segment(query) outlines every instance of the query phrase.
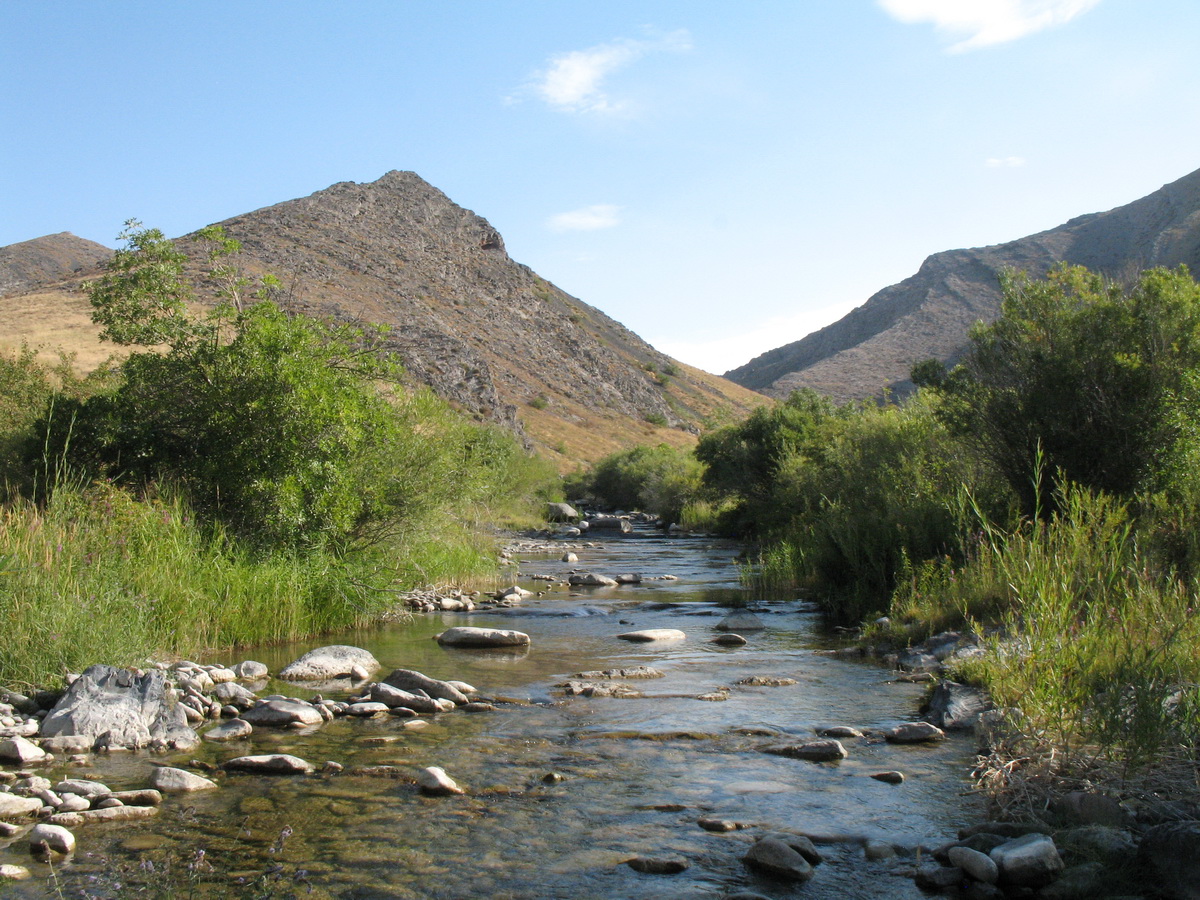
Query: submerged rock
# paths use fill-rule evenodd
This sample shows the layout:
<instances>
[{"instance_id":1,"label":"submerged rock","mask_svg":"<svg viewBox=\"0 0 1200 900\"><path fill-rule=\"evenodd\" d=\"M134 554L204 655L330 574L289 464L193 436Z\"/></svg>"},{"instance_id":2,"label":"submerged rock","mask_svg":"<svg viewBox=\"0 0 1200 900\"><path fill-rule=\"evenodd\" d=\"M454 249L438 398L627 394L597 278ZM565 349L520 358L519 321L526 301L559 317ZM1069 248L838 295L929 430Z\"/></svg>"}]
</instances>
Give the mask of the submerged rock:
<instances>
[{"instance_id":1,"label":"submerged rock","mask_svg":"<svg viewBox=\"0 0 1200 900\"><path fill-rule=\"evenodd\" d=\"M755 614L746 610L735 610L727 615L713 627L718 631L737 632L743 632L764 630L765 626L761 619Z\"/></svg>"},{"instance_id":2,"label":"submerged rock","mask_svg":"<svg viewBox=\"0 0 1200 900\"><path fill-rule=\"evenodd\" d=\"M801 883L810 880L814 874L814 869L806 858L782 840L775 837L766 837L755 843L743 858L744 864L755 870L777 878Z\"/></svg>"},{"instance_id":3,"label":"submerged rock","mask_svg":"<svg viewBox=\"0 0 1200 900\"><path fill-rule=\"evenodd\" d=\"M832 739L822 739L790 744L781 744L771 745L763 748L763 752L786 757L816 762L835 761L847 758L849 754L840 741Z\"/></svg>"},{"instance_id":4,"label":"submerged rock","mask_svg":"<svg viewBox=\"0 0 1200 900\"><path fill-rule=\"evenodd\" d=\"M597 573L580 573L571 575L568 577L568 584L575 586L585 586L612 587L618 584L616 580Z\"/></svg>"},{"instance_id":5,"label":"submerged rock","mask_svg":"<svg viewBox=\"0 0 1200 900\"><path fill-rule=\"evenodd\" d=\"M628 866L638 872L645 874L673 875L681 873L689 867L686 861L676 858L668 858L639 856L625 861Z\"/></svg>"}]
</instances>

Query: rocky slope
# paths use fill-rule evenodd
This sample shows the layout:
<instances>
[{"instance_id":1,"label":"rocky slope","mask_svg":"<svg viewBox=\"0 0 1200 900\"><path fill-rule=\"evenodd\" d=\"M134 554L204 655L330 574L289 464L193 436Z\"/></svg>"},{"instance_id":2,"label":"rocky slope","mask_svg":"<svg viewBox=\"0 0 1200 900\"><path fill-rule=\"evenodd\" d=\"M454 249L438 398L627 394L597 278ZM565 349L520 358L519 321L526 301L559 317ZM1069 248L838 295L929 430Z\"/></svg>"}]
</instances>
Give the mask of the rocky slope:
<instances>
[{"instance_id":1,"label":"rocky slope","mask_svg":"<svg viewBox=\"0 0 1200 900\"><path fill-rule=\"evenodd\" d=\"M100 244L80 238L68 232L62 232L7 246L0 248L0 297L29 291L35 287L61 281L100 265L111 256L112 251Z\"/></svg>"},{"instance_id":2,"label":"rocky slope","mask_svg":"<svg viewBox=\"0 0 1200 900\"><path fill-rule=\"evenodd\" d=\"M636 442L689 444L703 423L737 417L766 400L753 392L670 359L608 316L560 290L508 256L501 236L486 220L459 206L411 172L391 172L371 184L340 183L313 194L220 222L244 246L239 262L248 273L273 272L286 286L281 302L288 309L350 321L389 325L389 343L400 355L410 376L473 415L508 426L555 455L564 468ZM22 289L0 302L0 336L12 340L20 329L3 319L3 308L31 307L22 312L27 323L38 319L37 309L74 310L85 318L74 270L67 264L39 279L21 279ZM74 277L49 289L54 274ZM58 235L6 249L57 241ZM27 253L14 255L23 266Z\"/></svg>"},{"instance_id":3,"label":"rocky slope","mask_svg":"<svg viewBox=\"0 0 1200 900\"><path fill-rule=\"evenodd\" d=\"M903 392L912 388L906 377L913 363L932 357L952 363L965 348L970 327L978 321L992 321L1000 310L999 272L1010 267L1039 277L1059 261L1083 265L1122 280L1147 267L1185 265L1200 273L1200 174L1199 170L1133 203L1105 212L1081 216L1051 230L996 246L942 252L929 257L914 276L884 289L837 322L794 343L772 350L725 375L741 385L775 396L785 396L796 388L810 387L842 401L877 396L887 388Z\"/></svg>"}]
</instances>

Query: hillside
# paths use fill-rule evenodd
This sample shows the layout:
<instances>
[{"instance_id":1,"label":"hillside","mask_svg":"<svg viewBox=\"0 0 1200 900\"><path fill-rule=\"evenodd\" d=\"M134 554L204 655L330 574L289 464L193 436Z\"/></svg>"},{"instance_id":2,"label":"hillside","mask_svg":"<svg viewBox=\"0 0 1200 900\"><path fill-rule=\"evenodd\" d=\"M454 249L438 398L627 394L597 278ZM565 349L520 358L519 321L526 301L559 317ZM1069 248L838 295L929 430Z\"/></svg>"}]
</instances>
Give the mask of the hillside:
<instances>
[{"instance_id":1,"label":"hillside","mask_svg":"<svg viewBox=\"0 0 1200 900\"><path fill-rule=\"evenodd\" d=\"M402 358L409 376L479 418L498 422L523 434L567 468L633 443L691 444L704 423L733 419L766 400L760 395L670 359L608 316L560 290L508 256L501 236L486 220L459 206L411 172L391 172L371 184L340 183L312 194L220 222L244 246L240 262L248 273L274 272L285 282L285 308L347 321L390 325L389 342ZM5 247L11 271L34 274L11 278L15 288L0 298L0 341L61 344L94 366L107 350L97 342L79 286L81 272L96 271L100 258L88 258L82 246L60 246L58 267L33 261L52 257L62 235ZM46 328L53 319L63 327Z\"/></svg>"},{"instance_id":2,"label":"hillside","mask_svg":"<svg viewBox=\"0 0 1200 900\"><path fill-rule=\"evenodd\" d=\"M1001 298L998 281L1000 271L1010 267L1040 278L1059 261L1083 265L1120 280L1146 267L1186 265L1200 273L1200 174L1199 170L1133 203L1105 212L1081 216L1053 229L996 246L948 251L928 257L914 276L880 291L842 319L794 343L770 351L725 374L728 379L779 398L807 386L842 401L876 396L886 389L903 392L912 388L907 376L913 363L932 357L952 363L965 348L969 328L978 321L992 321L999 313Z\"/></svg>"}]
</instances>

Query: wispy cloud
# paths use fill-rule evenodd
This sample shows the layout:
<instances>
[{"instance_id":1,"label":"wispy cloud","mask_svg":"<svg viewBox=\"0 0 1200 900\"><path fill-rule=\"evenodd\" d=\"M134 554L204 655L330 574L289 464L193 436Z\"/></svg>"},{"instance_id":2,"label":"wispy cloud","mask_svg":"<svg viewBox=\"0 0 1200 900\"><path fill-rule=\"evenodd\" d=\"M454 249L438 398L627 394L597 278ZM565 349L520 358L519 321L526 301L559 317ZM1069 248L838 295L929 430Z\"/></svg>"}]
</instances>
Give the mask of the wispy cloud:
<instances>
[{"instance_id":1,"label":"wispy cloud","mask_svg":"<svg viewBox=\"0 0 1200 900\"><path fill-rule=\"evenodd\" d=\"M1021 167L1026 164L1025 158L1016 156L1010 156L1006 157L993 157L985 160L985 166L989 168L1012 168Z\"/></svg>"},{"instance_id":2,"label":"wispy cloud","mask_svg":"<svg viewBox=\"0 0 1200 900\"><path fill-rule=\"evenodd\" d=\"M547 225L552 231L558 232L598 230L615 227L620 223L618 206L610 204L598 204L557 214L548 218Z\"/></svg>"},{"instance_id":3,"label":"wispy cloud","mask_svg":"<svg viewBox=\"0 0 1200 900\"><path fill-rule=\"evenodd\" d=\"M611 114L627 109L626 101L612 96L605 85L609 76L649 54L657 52L681 52L691 49L691 35L683 29L660 36L640 39L621 39L582 50L571 51L551 57L546 66L534 74L529 86L534 94L556 110L573 113Z\"/></svg>"},{"instance_id":4,"label":"wispy cloud","mask_svg":"<svg viewBox=\"0 0 1200 900\"><path fill-rule=\"evenodd\" d=\"M1101 0L877 0L880 7L898 21L908 24L928 22L955 41L949 48L950 52L962 52L1011 41L1045 29L1065 24L1096 6Z\"/></svg>"}]
</instances>

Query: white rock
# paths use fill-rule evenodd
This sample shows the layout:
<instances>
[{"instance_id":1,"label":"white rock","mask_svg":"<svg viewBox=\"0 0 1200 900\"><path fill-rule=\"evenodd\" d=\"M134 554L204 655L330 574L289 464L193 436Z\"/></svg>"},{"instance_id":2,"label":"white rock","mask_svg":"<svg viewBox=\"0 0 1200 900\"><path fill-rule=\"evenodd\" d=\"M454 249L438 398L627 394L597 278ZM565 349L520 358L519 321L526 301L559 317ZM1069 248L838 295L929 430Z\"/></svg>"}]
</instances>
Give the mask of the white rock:
<instances>
[{"instance_id":1,"label":"white rock","mask_svg":"<svg viewBox=\"0 0 1200 900\"><path fill-rule=\"evenodd\" d=\"M23 737L15 736L0 741L0 760L21 765L36 764L46 762L49 755L40 747Z\"/></svg>"},{"instance_id":2,"label":"white rock","mask_svg":"<svg viewBox=\"0 0 1200 900\"><path fill-rule=\"evenodd\" d=\"M653 642L682 640L686 638L686 634L682 630L672 629L646 629L637 631L624 633L617 635L619 639L632 642Z\"/></svg>"},{"instance_id":3,"label":"white rock","mask_svg":"<svg viewBox=\"0 0 1200 900\"><path fill-rule=\"evenodd\" d=\"M68 854L74 851L76 844L75 836L67 829L61 826L46 824L36 824L29 834L29 844L31 852L41 852L47 850L62 854Z\"/></svg>"},{"instance_id":4,"label":"white rock","mask_svg":"<svg viewBox=\"0 0 1200 900\"><path fill-rule=\"evenodd\" d=\"M531 643L530 635L518 631L476 627L461 626L451 628L438 635L437 639L440 644L448 646L475 648L526 646Z\"/></svg>"},{"instance_id":5,"label":"white rock","mask_svg":"<svg viewBox=\"0 0 1200 900\"><path fill-rule=\"evenodd\" d=\"M152 771L149 781L151 787L164 793L183 793L218 788L216 783L208 779L185 770L169 767L157 767Z\"/></svg>"},{"instance_id":6,"label":"white rock","mask_svg":"<svg viewBox=\"0 0 1200 900\"><path fill-rule=\"evenodd\" d=\"M228 761L222 765L225 769L269 774L311 774L315 769L314 765L290 754L269 754L265 755L244 756Z\"/></svg>"},{"instance_id":7,"label":"white rock","mask_svg":"<svg viewBox=\"0 0 1200 900\"><path fill-rule=\"evenodd\" d=\"M968 876L977 881L989 884L995 884L999 877L999 870L997 865L990 856L970 848L961 846L951 847L948 853L948 859L951 865L962 869Z\"/></svg>"},{"instance_id":8,"label":"white rock","mask_svg":"<svg viewBox=\"0 0 1200 900\"><path fill-rule=\"evenodd\" d=\"M434 766L422 769L417 776L417 783L422 792L433 795L441 795L460 794L465 793L442 768Z\"/></svg>"}]
</instances>

